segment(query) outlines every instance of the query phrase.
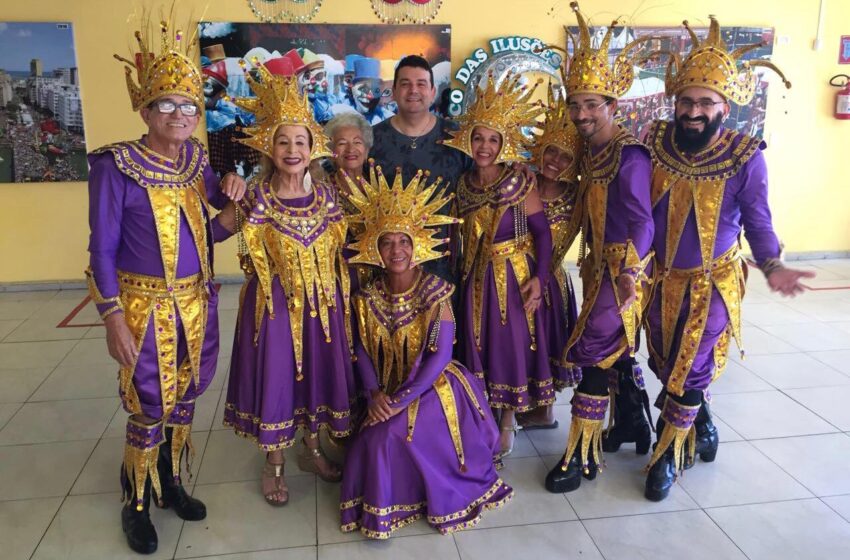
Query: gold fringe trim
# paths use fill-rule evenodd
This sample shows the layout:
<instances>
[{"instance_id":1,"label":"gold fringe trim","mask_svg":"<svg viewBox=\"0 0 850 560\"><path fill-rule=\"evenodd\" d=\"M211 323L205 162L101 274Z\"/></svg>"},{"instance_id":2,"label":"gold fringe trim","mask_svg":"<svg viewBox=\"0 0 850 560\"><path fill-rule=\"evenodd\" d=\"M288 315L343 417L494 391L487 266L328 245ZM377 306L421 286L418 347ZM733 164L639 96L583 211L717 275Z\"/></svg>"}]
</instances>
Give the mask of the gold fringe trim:
<instances>
[{"instance_id":1,"label":"gold fringe trim","mask_svg":"<svg viewBox=\"0 0 850 560\"><path fill-rule=\"evenodd\" d=\"M579 441L581 442L580 457L583 471L587 474L589 473L589 458L591 453L599 471L604 468L602 450L603 420L595 420L579 417L574 415L572 416L564 462L561 467L565 472L568 463L578 447ZM610 401L610 397L605 398Z\"/></svg>"},{"instance_id":2,"label":"gold fringe trim","mask_svg":"<svg viewBox=\"0 0 850 560\"><path fill-rule=\"evenodd\" d=\"M179 481L181 477L181 458L185 447L185 463L190 482L192 479L192 466L195 456L195 450L191 436L191 423L184 425L167 425L165 426L172 429L171 449L172 465L172 473L176 481Z\"/></svg>"},{"instance_id":3,"label":"gold fringe trim","mask_svg":"<svg viewBox=\"0 0 850 560\"><path fill-rule=\"evenodd\" d=\"M676 473L681 474L684 469L684 465L686 457L695 457L696 433L693 425L686 429L677 428L667 421L665 425L649 463L645 468L645 472L649 472L651 468L672 444L674 452L674 465ZM686 443L688 446L687 454L684 452Z\"/></svg>"}]
</instances>

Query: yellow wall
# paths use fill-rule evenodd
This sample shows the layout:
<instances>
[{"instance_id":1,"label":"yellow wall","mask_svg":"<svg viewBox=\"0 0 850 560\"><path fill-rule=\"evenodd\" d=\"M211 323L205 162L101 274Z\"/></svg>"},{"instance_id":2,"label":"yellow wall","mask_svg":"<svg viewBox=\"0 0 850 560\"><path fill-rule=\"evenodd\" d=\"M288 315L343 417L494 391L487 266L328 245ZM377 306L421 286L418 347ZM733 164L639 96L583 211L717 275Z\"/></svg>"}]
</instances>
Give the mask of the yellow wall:
<instances>
[{"instance_id":1,"label":"yellow wall","mask_svg":"<svg viewBox=\"0 0 850 560\"><path fill-rule=\"evenodd\" d=\"M843 164L850 162L850 121L835 121L831 116L835 91L826 84L831 75L850 70L837 64L838 37L850 30L850 1L827 0L827 15L821 51L812 51L818 16L818 0L713 0L707 3L690 0L585 0L582 5L584 12L601 23L617 15L629 16L635 25L677 25L684 19L705 24L709 9L725 25L773 26L777 35L790 38L788 45L775 45L773 58L794 84L788 93L772 87L767 118L768 160L771 178L771 201L776 226L789 252L850 251L850 221L848 215L850 180ZM40 0L36 2L1 2L0 21L71 21L74 27L87 143L90 149L111 142L138 136L144 131L139 117L130 111L121 67L112 57L113 52L126 55L130 43L125 0ZM85 183L0 184L0 283L79 279L87 261L87 195ZM452 58L456 63L494 36L527 34L549 42L563 43L562 25L574 23L566 0L445 0L436 22L452 24ZM315 22L340 23L377 23L367 0L325 0ZM208 4L205 20L254 21L246 0L179 0L183 7L193 6L198 16ZM238 273L232 242L220 247L216 263L220 274ZM547 14L556 5L555 16Z\"/></svg>"}]
</instances>

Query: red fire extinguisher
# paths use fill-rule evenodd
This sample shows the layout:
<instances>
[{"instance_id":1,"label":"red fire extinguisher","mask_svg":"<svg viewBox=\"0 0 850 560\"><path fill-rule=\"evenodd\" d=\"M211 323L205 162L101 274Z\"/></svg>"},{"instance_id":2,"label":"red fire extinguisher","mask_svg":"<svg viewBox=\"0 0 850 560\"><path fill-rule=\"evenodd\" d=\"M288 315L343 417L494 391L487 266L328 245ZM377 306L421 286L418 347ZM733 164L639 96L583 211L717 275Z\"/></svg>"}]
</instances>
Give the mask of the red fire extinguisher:
<instances>
[{"instance_id":1,"label":"red fire extinguisher","mask_svg":"<svg viewBox=\"0 0 850 560\"><path fill-rule=\"evenodd\" d=\"M840 88L836 93L836 97L834 117L841 120L850 120L850 75L842 74L831 77L830 85ZM841 80L843 77L843 83Z\"/></svg>"}]
</instances>

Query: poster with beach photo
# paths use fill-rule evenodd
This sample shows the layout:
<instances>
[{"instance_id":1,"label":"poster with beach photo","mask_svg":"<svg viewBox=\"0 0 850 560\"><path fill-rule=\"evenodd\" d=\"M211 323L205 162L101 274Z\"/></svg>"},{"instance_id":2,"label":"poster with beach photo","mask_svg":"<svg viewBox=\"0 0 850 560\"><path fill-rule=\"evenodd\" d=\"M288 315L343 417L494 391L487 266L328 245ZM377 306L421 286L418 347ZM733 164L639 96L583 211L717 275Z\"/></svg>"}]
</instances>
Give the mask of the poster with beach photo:
<instances>
[{"instance_id":1,"label":"poster with beach photo","mask_svg":"<svg viewBox=\"0 0 850 560\"><path fill-rule=\"evenodd\" d=\"M72 24L65 22L0 22L0 183L86 181L88 172L78 71L75 52Z\"/></svg>"}]
</instances>

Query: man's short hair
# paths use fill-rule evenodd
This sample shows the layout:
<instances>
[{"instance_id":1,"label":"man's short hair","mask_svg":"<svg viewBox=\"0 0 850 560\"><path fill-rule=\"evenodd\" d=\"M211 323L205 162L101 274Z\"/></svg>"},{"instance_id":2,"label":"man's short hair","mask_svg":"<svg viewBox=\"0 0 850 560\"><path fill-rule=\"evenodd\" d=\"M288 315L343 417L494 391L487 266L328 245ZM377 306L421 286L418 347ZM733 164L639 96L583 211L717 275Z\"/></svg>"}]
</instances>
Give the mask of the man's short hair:
<instances>
[{"instance_id":1,"label":"man's short hair","mask_svg":"<svg viewBox=\"0 0 850 560\"><path fill-rule=\"evenodd\" d=\"M421 68L428 71L431 86L434 86L434 80L432 68L426 59L418 55L410 55L401 59L394 70L394 81L393 85L395 86L398 79L398 75L401 68L406 67Z\"/></svg>"}]
</instances>

